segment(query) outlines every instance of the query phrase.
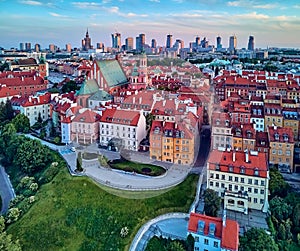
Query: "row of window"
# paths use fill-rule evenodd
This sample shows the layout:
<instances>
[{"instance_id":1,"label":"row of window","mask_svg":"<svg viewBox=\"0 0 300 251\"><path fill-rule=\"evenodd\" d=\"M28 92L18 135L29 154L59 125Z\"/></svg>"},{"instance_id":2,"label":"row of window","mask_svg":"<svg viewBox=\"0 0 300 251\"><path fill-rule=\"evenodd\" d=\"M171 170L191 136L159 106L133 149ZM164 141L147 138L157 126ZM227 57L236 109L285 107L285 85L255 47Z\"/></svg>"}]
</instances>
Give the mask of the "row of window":
<instances>
[{"instance_id":1,"label":"row of window","mask_svg":"<svg viewBox=\"0 0 300 251\"><path fill-rule=\"evenodd\" d=\"M217 248L219 245L218 241L211 240L213 241L213 246ZM205 238L204 240L204 244L207 245L209 245L209 239ZM195 238L195 242L199 242L199 238L197 235ZM195 246L195 250L198 250L196 248Z\"/></svg>"},{"instance_id":2,"label":"row of window","mask_svg":"<svg viewBox=\"0 0 300 251\"><path fill-rule=\"evenodd\" d=\"M274 154L283 155L283 154L287 156L290 156L291 155L291 151L290 150L286 150L284 154L283 151L281 149L277 151L276 149L272 149L272 154Z\"/></svg>"},{"instance_id":3,"label":"row of window","mask_svg":"<svg viewBox=\"0 0 300 251\"><path fill-rule=\"evenodd\" d=\"M259 180L257 179L247 178L235 176L222 174L223 175L217 174L219 173L213 174L215 173L210 173L210 178L213 179L218 179L228 181L233 181L239 183L246 183L250 185L254 184L255 185L259 185ZM263 180L261 180L260 183L261 186L265 186L265 181Z\"/></svg>"},{"instance_id":4,"label":"row of window","mask_svg":"<svg viewBox=\"0 0 300 251\"><path fill-rule=\"evenodd\" d=\"M122 126L123 127L116 126L116 128L114 128L114 125L111 125L110 128L116 130L118 130L122 128L122 129L124 132L126 127ZM131 131L135 132L137 130L134 128L132 128L132 131L130 127L128 127L127 131L130 132ZM105 128L105 126L108 130L109 126L107 123L106 127L104 124L101 124L101 128Z\"/></svg>"},{"instance_id":5,"label":"row of window","mask_svg":"<svg viewBox=\"0 0 300 251\"><path fill-rule=\"evenodd\" d=\"M233 191L233 188L236 192L240 191L244 192L246 190L244 186L235 185L229 184L228 187L226 187L229 191ZM248 193L252 193L257 194L259 193L263 195L265 192L265 190L264 189L260 189L256 188L248 187L247 190ZM222 188L225 189L225 183L222 183L210 181L210 187Z\"/></svg>"}]
</instances>

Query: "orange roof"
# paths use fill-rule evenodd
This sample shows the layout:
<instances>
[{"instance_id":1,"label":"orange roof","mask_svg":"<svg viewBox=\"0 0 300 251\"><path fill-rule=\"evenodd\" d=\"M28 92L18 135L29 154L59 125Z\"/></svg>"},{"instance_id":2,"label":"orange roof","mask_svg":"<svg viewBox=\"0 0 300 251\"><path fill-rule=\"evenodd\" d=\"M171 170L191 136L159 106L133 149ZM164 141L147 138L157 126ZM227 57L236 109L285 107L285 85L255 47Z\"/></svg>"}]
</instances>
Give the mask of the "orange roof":
<instances>
[{"instance_id":1,"label":"orange roof","mask_svg":"<svg viewBox=\"0 0 300 251\"><path fill-rule=\"evenodd\" d=\"M73 120L72 122L89 123L95 123L95 122L99 121L100 117L100 115L92 111L88 110L87 110L82 113L77 114Z\"/></svg>"},{"instance_id":2,"label":"orange roof","mask_svg":"<svg viewBox=\"0 0 300 251\"><path fill-rule=\"evenodd\" d=\"M221 218L212 217L195 213L191 213L190 216L188 227L188 231L191 232L197 233L198 227L198 223L199 221L203 221L205 223L204 228L204 232L203 230L204 235L208 235L209 233L209 224L211 223L215 224L215 237L219 239L221 239L221 247L224 248L231 250L238 250L239 240L239 226L237 222L229 219L226 219L226 223L223 227L223 222Z\"/></svg>"},{"instance_id":3,"label":"orange roof","mask_svg":"<svg viewBox=\"0 0 300 251\"><path fill-rule=\"evenodd\" d=\"M233 151L225 151L213 150L210 154L208 161L210 170L215 170L215 164L219 164L221 172L229 172L229 164L233 167L232 173L241 174L241 167L244 167L244 175L254 176L254 171L258 169L259 173L258 176L261 177L266 178L268 172L266 154L259 151L256 155L248 154L249 158L249 162L246 162L246 154L243 152L235 152L235 161L233 161Z\"/></svg>"},{"instance_id":4,"label":"orange roof","mask_svg":"<svg viewBox=\"0 0 300 251\"><path fill-rule=\"evenodd\" d=\"M126 110L110 109L106 109L103 113L101 118L100 121L101 122L117 124L129 125L133 126L137 126L138 123L141 115L140 116L140 112L136 111Z\"/></svg>"},{"instance_id":5,"label":"orange roof","mask_svg":"<svg viewBox=\"0 0 300 251\"><path fill-rule=\"evenodd\" d=\"M286 127L268 127L269 136L270 142L276 142L288 143L293 144L294 143L293 132L292 128Z\"/></svg>"}]
</instances>

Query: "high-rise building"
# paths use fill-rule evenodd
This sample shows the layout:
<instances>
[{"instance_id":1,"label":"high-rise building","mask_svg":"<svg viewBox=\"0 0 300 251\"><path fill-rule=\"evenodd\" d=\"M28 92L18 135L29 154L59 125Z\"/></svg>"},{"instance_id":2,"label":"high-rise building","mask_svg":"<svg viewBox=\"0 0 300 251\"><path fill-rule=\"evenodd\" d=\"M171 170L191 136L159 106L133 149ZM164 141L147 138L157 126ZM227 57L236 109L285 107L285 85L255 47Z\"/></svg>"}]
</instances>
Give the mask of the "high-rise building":
<instances>
[{"instance_id":1,"label":"high-rise building","mask_svg":"<svg viewBox=\"0 0 300 251\"><path fill-rule=\"evenodd\" d=\"M26 42L25 45L25 49L26 51L30 51L31 49L31 43L30 42Z\"/></svg>"},{"instance_id":2,"label":"high-rise building","mask_svg":"<svg viewBox=\"0 0 300 251\"><path fill-rule=\"evenodd\" d=\"M56 52L56 46L54 44L50 44L49 47L49 51L53 53Z\"/></svg>"},{"instance_id":3,"label":"high-rise building","mask_svg":"<svg viewBox=\"0 0 300 251\"><path fill-rule=\"evenodd\" d=\"M129 37L125 39L125 50L133 50L133 37Z\"/></svg>"},{"instance_id":4,"label":"high-rise building","mask_svg":"<svg viewBox=\"0 0 300 251\"><path fill-rule=\"evenodd\" d=\"M24 43L21 43L19 44L20 48L19 46L20 50L20 51L24 51L25 49Z\"/></svg>"},{"instance_id":5,"label":"high-rise building","mask_svg":"<svg viewBox=\"0 0 300 251\"><path fill-rule=\"evenodd\" d=\"M217 42L217 49L221 49L222 47L221 41L221 37L219 36L216 38Z\"/></svg>"},{"instance_id":6,"label":"high-rise building","mask_svg":"<svg viewBox=\"0 0 300 251\"><path fill-rule=\"evenodd\" d=\"M234 52L236 50L237 46L237 38L234 34L233 36L230 36L229 39L229 50L230 52Z\"/></svg>"},{"instance_id":7,"label":"high-rise building","mask_svg":"<svg viewBox=\"0 0 300 251\"><path fill-rule=\"evenodd\" d=\"M143 51L145 48L145 34L139 34L138 38L137 36L136 39L136 50L139 51Z\"/></svg>"},{"instance_id":8,"label":"high-rise building","mask_svg":"<svg viewBox=\"0 0 300 251\"><path fill-rule=\"evenodd\" d=\"M201 40L199 36L197 36L195 40L195 45L196 47L200 46L200 44Z\"/></svg>"},{"instance_id":9,"label":"high-rise building","mask_svg":"<svg viewBox=\"0 0 300 251\"><path fill-rule=\"evenodd\" d=\"M184 41L180 39L176 39L175 44L174 42L173 48L179 49L183 49L184 47Z\"/></svg>"},{"instance_id":10,"label":"high-rise building","mask_svg":"<svg viewBox=\"0 0 300 251\"><path fill-rule=\"evenodd\" d=\"M40 52L41 48L40 49L40 44L35 44L35 52Z\"/></svg>"},{"instance_id":11,"label":"high-rise building","mask_svg":"<svg viewBox=\"0 0 300 251\"><path fill-rule=\"evenodd\" d=\"M72 50L71 45L72 44L66 44L66 50L67 52L71 52L71 48Z\"/></svg>"},{"instance_id":12,"label":"high-rise building","mask_svg":"<svg viewBox=\"0 0 300 251\"><path fill-rule=\"evenodd\" d=\"M151 48L156 48L157 47L157 43L155 39L152 39L151 42Z\"/></svg>"},{"instance_id":13,"label":"high-rise building","mask_svg":"<svg viewBox=\"0 0 300 251\"><path fill-rule=\"evenodd\" d=\"M254 51L254 36L249 36L248 46L248 50Z\"/></svg>"},{"instance_id":14,"label":"high-rise building","mask_svg":"<svg viewBox=\"0 0 300 251\"><path fill-rule=\"evenodd\" d=\"M121 34L117 32L116 32L112 34L111 33L112 39L112 48L122 49L121 48Z\"/></svg>"},{"instance_id":15,"label":"high-rise building","mask_svg":"<svg viewBox=\"0 0 300 251\"><path fill-rule=\"evenodd\" d=\"M85 51L89 51L87 50L92 49L91 40L90 36L89 38L88 28L86 34L86 35L84 39L82 39L82 50Z\"/></svg>"},{"instance_id":16,"label":"high-rise building","mask_svg":"<svg viewBox=\"0 0 300 251\"><path fill-rule=\"evenodd\" d=\"M167 35L166 48L171 48L172 46L172 35L170 34Z\"/></svg>"},{"instance_id":17,"label":"high-rise building","mask_svg":"<svg viewBox=\"0 0 300 251\"><path fill-rule=\"evenodd\" d=\"M104 49L104 43L100 42L101 43L97 43L97 49Z\"/></svg>"}]
</instances>

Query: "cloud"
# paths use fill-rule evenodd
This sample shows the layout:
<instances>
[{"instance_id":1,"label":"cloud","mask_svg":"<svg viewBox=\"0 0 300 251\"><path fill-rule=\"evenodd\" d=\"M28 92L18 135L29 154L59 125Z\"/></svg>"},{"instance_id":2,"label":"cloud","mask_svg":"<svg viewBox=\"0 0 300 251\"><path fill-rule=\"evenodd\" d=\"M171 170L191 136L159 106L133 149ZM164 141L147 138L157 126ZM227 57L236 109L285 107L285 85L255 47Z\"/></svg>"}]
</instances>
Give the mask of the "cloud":
<instances>
[{"instance_id":1,"label":"cloud","mask_svg":"<svg viewBox=\"0 0 300 251\"><path fill-rule=\"evenodd\" d=\"M43 5L42 4L42 3L38 1L28 0L23 0L25 1L20 1L20 3L28 5L37 6Z\"/></svg>"},{"instance_id":2,"label":"cloud","mask_svg":"<svg viewBox=\"0 0 300 251\"><path fill-rule=\"evenodd\" d=\"M96 9L101 7L102 5L100 3L92 2L72 2L72 5L78 8L85 9Z\"/></svg>"},{"instance_id":3,"label":"cloud","mask_svg":"<svg viewBox=\"0 0 300 251\"><path fill-rule=\"evenodd\" d=\"M266 4L262 5L254 5L253 8L260 9L273 9L278 8L278 5L276 4Z\"/></svg>"},{"instance_id":4,"label":"cloud","mask_svg":"<svg viewBox=\"0 0 300 251\"><path fill-rule=\"evenodd\" d=\"M148 0L151 2L160 3L160 0Z\"/></svg>"},{"instance_id":5,"label":"cloud","mask_svg":"<svg viewBox=\"0 0 300 251\"><path fill-rule=\"evenodd\" d=\"M239 14L235 16L237 17L245 19L267 19L271 18L267 15L261 14L255 13L257 12L253 12L251 13Z\"/></svg>"},{"instance_id":6,"label":"cloud","mask_svg":"<svg viewBox=\"0 0 300 251\"><path fill-rule=\"evenodd\" d=\"M64 18L68 18L68 16L62 15L57 13L51 12L49 12L50 15L54 17Z\"/></svg>"}]
</instances>

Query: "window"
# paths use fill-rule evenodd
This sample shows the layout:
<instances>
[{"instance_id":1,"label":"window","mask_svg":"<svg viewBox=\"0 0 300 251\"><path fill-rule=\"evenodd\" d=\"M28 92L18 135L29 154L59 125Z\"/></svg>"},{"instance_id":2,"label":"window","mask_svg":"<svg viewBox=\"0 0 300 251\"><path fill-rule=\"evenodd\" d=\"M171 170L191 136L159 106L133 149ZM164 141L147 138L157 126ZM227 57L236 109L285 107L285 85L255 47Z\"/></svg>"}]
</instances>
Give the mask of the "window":
<instances>
[{"instance_id":1,"label":"window","mask_svg":"<svg viewBox=\"0 0 300 251\"><path fill-rule=\"evenodd\" d=\"M214 174L212 172L210 175L210 178L214 178Z\"/></svg>"},{"instance_id":2,"label":"window","mask_svg":"<svg viewBox=\"0 0 300 251\"><path fill-rule=\"evenodd\" d=\"M258 189L256 187L254 190L255 195L256 194L258 193Z\"/></svg>"},{"instance_id":3,"label":"window","mask_svg":"<svg viewBox=\"0 0 300 251\"><path fill-rule=\"evenodd\" d=\"M229 181L232 181L232 176L229 176Z\"/></svg>"},{"instance_id":4,"label":"window","mask_svg":"<svg viewBox=\"0 0 300 251\"><path fill-rule=\"evenodd\" d=\"M254 198L254 203L257 203L257 198Z\"/></svg>"},{"instance_id":5,"label":"window","mask_svg":"<svg viewBox=\"0 0 300 251\"><path fill-rule=\"evenodd\" d=\"M221 183L221 188L225 188L225 184L223 183Z\"/></svg>"},{"instance_id":6,"label":"window","mask_svg":"<svg viewBox=\"0 0 300 251\"><path fill-rule=\"evenodd\" d=\"M248 180L248 184L252 184L252 179L249 178Z\"/></svg>"},{"instance_id":7,"label":"window","mask_svg":"<svg viewBox=\"0 0 300 251\"><path fill-rule=\"evenodd\" d=\"M244 178L241 178L241 183L244 183Z\"/></svg>"},{"instance_id":8,"label":"window","mask_svg":"<svg viewBox=\"0 0 300 251\"><path fill-rule=\"evenodd\" d=\"M264 194L264 189L261 189L260 192L260 194Z\"/></svg>"},{"instance_id":9,"label":"window","mask_svg":"<svg viewBox=\"0 0 300 251\"><path fill-rule=\"evenodd\" d=\"M254 184L257 185L258 185L258 181L259 180L255 179Z\"/></svg>"},{"instance_id":10,"label":"window","mask_svg":"<svg viewBox=\"0 0 300 251\"><path fill-rule=\"evenodd\" d=\"M195 242L199 242L199 237L196 236L195 238Z\"/></svg>"},{"instance_id":11,"label":"window","mask_svg":"<svg viewBox=\"0 0 300 251\"><path fill-rule=\"evenodd\" d=\"M225 180L225 174L224 176L223 174L221 179L224 180Z\"/></svg>"},{"instance_id":12,"label":"window","mask_svg":"<svg viewBox=\"0 0 300 251\"><path fill-rule=\"evenodd\" d=\"M235 185L235 189L237 192L238 188L238 185Z\"/></svg>"},{"instance_id":13,"label":"window","mask_svg":"<svg viewBox=\"0 0 300 251\"><path fill-rule=\"evenodd\" d=\"M210 182L210 187L214 186L213 185L213 182L211 180Z\"/></svg>"},{"instance_id":14,"label":"window","mask_svg":"<svg viewBox=\"0 0 300 251\"><path fill-rule=\"evenodd\" d=\"M216 182L216 187L219 187L219 182Z\"/></svg>"},{"instance_id":15,"label":"window","mask_svg":"<svg viewBox=\"0 0 300 251\"><path fill-rule=\"evenodd\" d=\"M209 245L209 240L208 239L204 239L204 243L205 245Z\"/></svg>"},{"instance_id":16,"label":"window","mask_svg":"<svg viewBox=\"0 0 300 251\"><path fill-rule=\"evenodd\" d=\"M235 177L235 182L238 182L238 177Z\"/></svg>"},{"instance_id":17,"label":"window","mask_svg":"<svg viewBox=\"0 0 300 251\"><path fill-rule=\"evenodd\" d=\"M218 242L216 241L214 241L214 247L218 248Z\"/></svg>"},{"instance_id":18,"label":"window","mask_svg":"<svg viewBox=\"0 0 300 251\"><path fill-rule=\"evenodd\" d=\"M248 192L251 193L252 193L252 188L250 187L248 187Z\"/></svg>"},{"instance_id":19,"label":"window","mask_svg":"<svg viewBox=\"0 0 300 251\"><path fill-rule=\"evenodd\" d=\"M229 184L229 190L232 191L232 184Z\"/></svg>"},{"instance_id":20,"label":"window","mask_svg":"<svg viewBox=\"0 0 300 251\"><path fill-rule=\"evenodd\" d=\"M248 197L248 202L252 203L251 202L251 197Z\"/></svg>"},{"instance_id":21,"label":"window","mask_svg":"<svg viewBox=\"0 0 300 251\"><path fill-rule=\"evenodd\" d=\"M219 179L219 174L216 174L216 179Z\"/></svg>"},{"instance_id":22,"label":"window","mask_svg":"<svg viewBox=\"0 0 300 251\"><path fill-rule=\"evenodd\" d=\"M261 186L264 186L265 185L265 181L263 180L261 180Z\"/></svg>"},{"instance_id":23,"label":"window","mask_svg":"<svg viewBox=\"0 0 300 251\"><path fill-rule=\"evenodd\" d=\"M264 204L264 200L262 199L260 199L260 204Z\"/></svg>"}]
</instances>

